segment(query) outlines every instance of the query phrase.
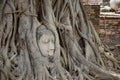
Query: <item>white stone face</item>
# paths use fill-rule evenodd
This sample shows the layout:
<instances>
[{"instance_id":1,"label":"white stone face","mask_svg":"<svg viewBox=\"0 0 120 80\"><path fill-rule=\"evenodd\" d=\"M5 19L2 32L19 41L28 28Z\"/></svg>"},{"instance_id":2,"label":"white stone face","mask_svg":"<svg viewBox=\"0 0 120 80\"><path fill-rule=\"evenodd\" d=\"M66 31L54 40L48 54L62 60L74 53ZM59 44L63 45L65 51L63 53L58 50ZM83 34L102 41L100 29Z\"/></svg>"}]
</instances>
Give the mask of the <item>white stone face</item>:
<instances>
[{"instance_id":1,"label":"white stone face","mask_svg":"<svg viewBox=\"0 0 120 80\"><path fill-rule=\"evenodd\" d=\"M48 56L52 56L54 54L55 48L55 42L54 44L55 40L54 35L51 33L53 32L49 33L46 33L42 35L38 41L38 43L40 50L42 54L42 55L47 57Z\"/></svg>"},{"instance_id":2,"label":"white stone face","mask_svg":"<svg viewBox=\"0 0 120 80\"><path fill-rule=\"evenodd\" d=\"M120 8L120 0L110 0L110 7L115 10L119 10L117 9Z\"/></svg>"}]
</instances>

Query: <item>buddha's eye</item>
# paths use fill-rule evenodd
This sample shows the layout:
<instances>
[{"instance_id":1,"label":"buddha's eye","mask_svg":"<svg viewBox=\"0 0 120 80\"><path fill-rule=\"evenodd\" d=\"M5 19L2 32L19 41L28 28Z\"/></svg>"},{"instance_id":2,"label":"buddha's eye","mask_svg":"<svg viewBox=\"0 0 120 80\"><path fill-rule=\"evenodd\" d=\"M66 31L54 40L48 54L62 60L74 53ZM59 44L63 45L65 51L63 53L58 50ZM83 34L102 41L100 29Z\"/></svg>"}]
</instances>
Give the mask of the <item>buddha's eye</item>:
<instances>
[{"instance_id":1,"label":"buddha's eye","mask_svg":"<svg viewBox=\"0 0 120 80\"><path fill-rule=\"evenodd\" d=\"M42 40L43 43L49 43L49 40L47 39Z\"/></svg>"}]
</instances>

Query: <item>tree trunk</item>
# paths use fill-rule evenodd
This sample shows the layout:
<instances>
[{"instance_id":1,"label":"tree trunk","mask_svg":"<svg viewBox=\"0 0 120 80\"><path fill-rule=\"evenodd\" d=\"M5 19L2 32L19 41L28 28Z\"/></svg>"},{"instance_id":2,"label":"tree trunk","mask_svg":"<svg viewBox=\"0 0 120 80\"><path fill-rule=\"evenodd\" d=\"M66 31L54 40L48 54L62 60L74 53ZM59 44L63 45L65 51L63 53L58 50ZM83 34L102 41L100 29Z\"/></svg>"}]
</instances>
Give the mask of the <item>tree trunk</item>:
<instances>
[{"instance_id":1,"label":"tree trunk","mask_svg":"<svg viewBox=\"0 0 120 80\"><path fill-rule=\"evenodd\" d=\"M102 59L101 54L105 56L104 46L102 44L92 24L87 18L84 8L80 0L1 0L0 9L1 10L0 15L0 79L3 80L99 80L100 78L112 80L119 80L120 78L119 74L113 73L111 73L105 69L103 69L103 67L105 68L104 60ZM54 35L55 40L54 41L54 47L55 45L54 54L51 56L44 56L45 53L41 53L44 51L39 47L43 44L38 43L41 39L39 40L37 36L41 36L42 37L43 35L48 33L49 32L53 35ZM115 60L111 60L114 62L118 65L118 61ZM46 37L43 42L47 40ZM39 33L43 33L44 34L39 34ZM44 27L44 29L41 28Z\"/></svg>"}]
</instances>

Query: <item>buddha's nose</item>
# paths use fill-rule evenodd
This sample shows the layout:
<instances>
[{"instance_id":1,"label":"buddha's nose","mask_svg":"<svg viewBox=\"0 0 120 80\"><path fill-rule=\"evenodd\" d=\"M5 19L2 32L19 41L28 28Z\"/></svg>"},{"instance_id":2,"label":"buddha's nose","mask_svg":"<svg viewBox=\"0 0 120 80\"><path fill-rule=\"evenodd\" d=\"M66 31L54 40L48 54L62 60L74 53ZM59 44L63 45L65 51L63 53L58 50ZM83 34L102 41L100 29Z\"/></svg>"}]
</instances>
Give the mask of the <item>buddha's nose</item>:
<instances>
[{"instance_id":1,"label":"buddha's nose","mask_svg":"<svg viewBox=\"0 0 120 80\"><path fill-rule=\"evenodd\" d=\"M49 42L49 48L50 50L54 50L55 49L54 44L53 42Z\"/></svg>"}]
</instances>

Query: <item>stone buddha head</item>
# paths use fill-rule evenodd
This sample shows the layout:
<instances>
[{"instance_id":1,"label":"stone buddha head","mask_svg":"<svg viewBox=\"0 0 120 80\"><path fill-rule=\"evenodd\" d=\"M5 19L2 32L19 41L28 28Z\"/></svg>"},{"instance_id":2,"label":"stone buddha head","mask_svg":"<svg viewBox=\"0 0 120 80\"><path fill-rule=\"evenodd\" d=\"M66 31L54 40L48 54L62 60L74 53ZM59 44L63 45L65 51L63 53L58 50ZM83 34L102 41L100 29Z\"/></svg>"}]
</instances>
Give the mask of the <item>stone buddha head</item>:
<instances>
[{"instance_id":1,"label":"stone buddha head","mask_svg":"<svg viewBox=\"0 0 120 80\"><path fill-rule=\"evenodd\" d=\"M42 55L42 56L46 57L49 56L53 56L54 55L55 47L55 36L53 32L51 31L53 30L48 29L47 26L43 25L41 25L38 29L37 27L37 31L36 35L39 48Z\"/></svg>"}]
</instances>

